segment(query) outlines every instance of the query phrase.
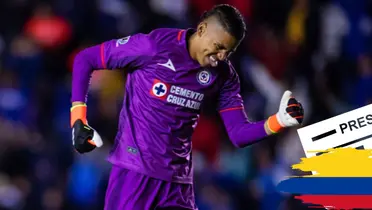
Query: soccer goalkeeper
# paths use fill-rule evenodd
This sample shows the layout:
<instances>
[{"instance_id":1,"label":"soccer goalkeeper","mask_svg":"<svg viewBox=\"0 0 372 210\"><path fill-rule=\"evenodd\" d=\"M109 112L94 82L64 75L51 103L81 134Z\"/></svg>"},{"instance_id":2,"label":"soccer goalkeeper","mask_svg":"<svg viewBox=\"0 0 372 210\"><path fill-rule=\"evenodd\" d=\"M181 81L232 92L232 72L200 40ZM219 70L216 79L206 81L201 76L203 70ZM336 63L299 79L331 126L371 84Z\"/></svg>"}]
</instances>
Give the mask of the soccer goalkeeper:
<instances>
[{"instance_id":1,"label":"soccer goalkeeper","mask_svg":"<svg viewBox=\"0 0 372 210\"><path fill-rule=\"evenodd\" d=\"M240 84L238 76L229 60L229 56L235 51L245 36L246 27L243 18L237 9L229 5L217 5L203 15L196 28L183 30L164 28L156 29L148 34L139 33L120 39L107 41L99 45L87 48L76 56L73 68L71 122L74 148L81 153L89 152L103 144L97 132L88 125L86 113L87 92L92 71L100 69L127 69L128 75L123 105L120 115L117 136L108 160L113 165L106 194L105 210L130 210L171 209L176 210L196 209L193 186L193 168L191 154L192 148L191 137L204 102L214 100L232 143L239 148L247 146L289 127L301 124L303 119L303 109L300 103L292 96L290 91L284 92L277 112L267 119L259 122L251 122L247 119L240 94Z\"/></svg>"}]
</instances>

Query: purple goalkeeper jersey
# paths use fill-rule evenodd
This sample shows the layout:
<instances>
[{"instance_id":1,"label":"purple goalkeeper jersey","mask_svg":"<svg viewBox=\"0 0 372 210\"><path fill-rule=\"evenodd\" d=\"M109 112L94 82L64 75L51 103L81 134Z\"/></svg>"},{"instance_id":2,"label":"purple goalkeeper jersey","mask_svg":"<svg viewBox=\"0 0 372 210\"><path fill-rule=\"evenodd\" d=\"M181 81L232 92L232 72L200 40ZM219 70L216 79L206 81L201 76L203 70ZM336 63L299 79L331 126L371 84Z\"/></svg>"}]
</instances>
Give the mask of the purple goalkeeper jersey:
<instances>
[{"instance_id":1,"label":"purple goalkeeper jersey","mask_svg":"<svg viewBox=\"0 0 372 210\"><path fill-rule=\"evenodd\" d=\"M201 108L206 101L215 100L219 111L242 109L243 103L240 94L240 82L237 74L229 62L220 62L216 68L208 67L201 67L199 63L190 57L187 47L187 34L192 33L193 29L184 30L176 29L157 29L147 34L137 34L120 39L104 42L97 50L100 54L100 59L93 66L108 69L125 68L128 73L122 110L120 114L118 132L114 145L108 159L112 164L154 177L163 180L181 183L192 183L193 171L191 151L192 147L191 138L198 119ZM260 138L266 135L262 122L256 125L258 134L251 134ZM80 100L83 96L73 95L72 101ZM73 81L78 86L81 79L76 77Z\"/></svg>"},{"instance_id":2,"label":"purple goalkeeper jersey","mask_svg":"<svg viewBox=\"0 0 372 210\"><path fill-rule=\"evenodd\" d=\"M187 47L186 35L188 31L176 29L157 29L148 34L138 34L121 39L102 43L102 58L103 66L110 68L117 68L128 67L129 69L123 105L119 121L119 131L109 158L111 163L161 179L183 183L192 183L192 177L193 173L191 152L192 148L191 137L197 122L203 102L216 99L221 90L218 102L220 109L228 109L242 107L238 77L235 71L222 63L218 68L204 68L196 61L190 57Z\"/></svg>"}]
</instances>

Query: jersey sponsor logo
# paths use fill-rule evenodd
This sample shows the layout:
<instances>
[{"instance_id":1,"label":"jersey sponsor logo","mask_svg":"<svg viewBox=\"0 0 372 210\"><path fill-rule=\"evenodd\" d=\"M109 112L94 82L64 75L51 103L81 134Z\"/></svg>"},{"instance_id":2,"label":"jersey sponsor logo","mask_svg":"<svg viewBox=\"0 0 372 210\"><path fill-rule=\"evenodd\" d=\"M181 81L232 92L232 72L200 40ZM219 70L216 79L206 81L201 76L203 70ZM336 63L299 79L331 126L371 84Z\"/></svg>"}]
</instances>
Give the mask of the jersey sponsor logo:
<instances>
[{"instance_id":1,"label":"jersey sponsor logo","mask_svg":"<svg viewBox=\"0 0 372 210\"><path fill-rule=\"evenodd\" d=\"M197 75L197 81L202 85L206 85L210 84L211 80L211 73L207 70L202 70L198 72Z\"/></svg>"},{"instance_id":2,"label":"jersey sponsor logo","mask_svg":"<svg viewBox=\"0 0 372 210\"><path fill-rule=\"evenodd\" d=\"M187 89L178 86L172 85L167 84L158 80L154 80L151 91L150 92L151 95L166 101L168 103L188 108L198 110L200 109L201 103L204 98L204 94L200 93Z\"/></svg>"},{"instance_id":3,"label":"jersey sponsor logo","mask_svg":"<svg viewBox=\"0 0 372 210\"><path fill-rule=\"evenodd\" d=\"M127 43L129 41L130 37L131 36L128 36L117 40L116 43L116 47L120 46L118 45L123 45Z\"/></svg>"},{"instance_id":4,"label":"jersey sponsor logo","mask_svg":"<svg viewBox=\"0 0 372 210\"><path fill-rule=\"evenodd\" d=\"M158 80L154 80L154 82L152 86L152 88L150 92L151 95L156 97L158 98L165 99L165 98L167 94L169 89L169 85L166 84Z\"/></svg>"}]
</instances>

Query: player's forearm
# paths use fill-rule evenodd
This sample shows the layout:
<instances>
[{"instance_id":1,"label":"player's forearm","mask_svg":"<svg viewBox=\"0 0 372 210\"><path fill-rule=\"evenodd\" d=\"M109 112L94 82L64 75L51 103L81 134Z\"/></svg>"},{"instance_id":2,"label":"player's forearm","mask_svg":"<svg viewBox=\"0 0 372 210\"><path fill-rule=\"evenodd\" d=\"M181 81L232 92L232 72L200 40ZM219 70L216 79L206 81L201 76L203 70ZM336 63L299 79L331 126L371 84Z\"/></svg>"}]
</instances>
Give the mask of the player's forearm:
<instances>
[{"instance_id":1,"label":"player's forearm","mask_svg":"<svg viewBox=\"0 0 372 210\"><path fill-rule=\"evenodd\" d=\"M87 95L91 77L93 71L97 69L103 69L101 58L101 49L100 45L87 48L78 53L74 60L72 78L72 92L71 101L77 103L81 102L85 103L87 99Z\"/></svg>"},{"instance_id":2,"label":"player's forearm","mask_svg":"<svg viewBox=\"0 0 372 210\"><path fill-rule=\"evenodd\" d=\"M235 146L241 148L255 143L268 136L272 134L267 126L266 120L257 122L250 122L247 117L243 109L238 109L236 110L232 110L220 113L230 139Z\"/></svg>"}]
</instances>

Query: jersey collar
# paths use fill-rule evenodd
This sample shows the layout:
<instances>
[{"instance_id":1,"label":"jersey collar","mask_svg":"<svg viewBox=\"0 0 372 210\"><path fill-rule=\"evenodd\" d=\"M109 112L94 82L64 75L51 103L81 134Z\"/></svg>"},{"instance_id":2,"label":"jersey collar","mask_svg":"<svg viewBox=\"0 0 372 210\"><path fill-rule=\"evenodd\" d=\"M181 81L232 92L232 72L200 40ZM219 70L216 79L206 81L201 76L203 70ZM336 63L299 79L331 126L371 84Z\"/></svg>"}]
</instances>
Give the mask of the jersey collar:
<instances>
[{"instance_id":1,"label":"jersey collar","mask_svg":"<svg viewBox=\"0 0 372 210\"><path fill-rule=\"evenodd\" d=\"M194 33L196 30L192 28L187 28L189 29L184 29L179 31L177 37L177 39L179 43L182 47L185 54L185 58L188 58L192 64L194 68L200 68L200 64L196 60L192 59L188 50L187 45L187 35L190 34Z\"/></svg>"}]
</instances>

